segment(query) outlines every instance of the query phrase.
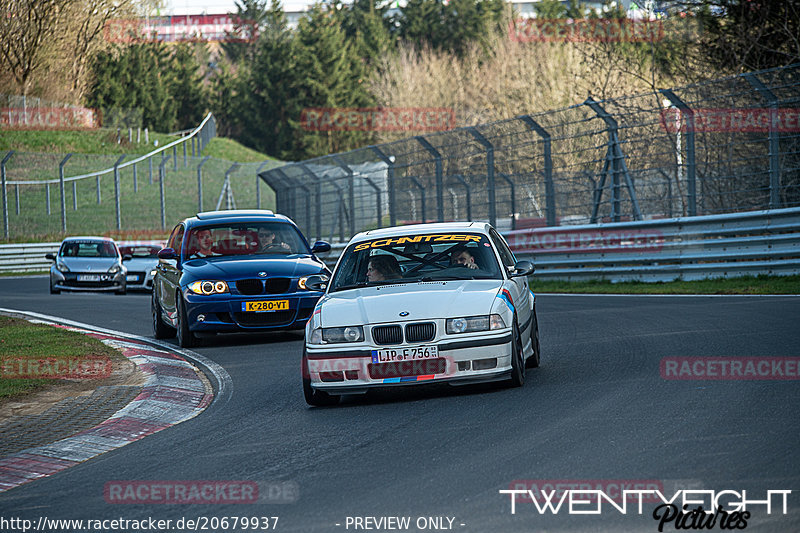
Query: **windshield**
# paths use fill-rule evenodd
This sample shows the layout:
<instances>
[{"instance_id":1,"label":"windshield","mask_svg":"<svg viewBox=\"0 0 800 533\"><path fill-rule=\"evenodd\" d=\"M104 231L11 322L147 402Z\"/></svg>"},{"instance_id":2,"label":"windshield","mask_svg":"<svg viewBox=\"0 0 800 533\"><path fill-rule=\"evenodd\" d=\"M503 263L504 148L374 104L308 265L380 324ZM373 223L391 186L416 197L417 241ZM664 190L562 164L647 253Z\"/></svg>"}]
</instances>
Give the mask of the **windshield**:
<instances>
[{"instance_id":1,"label":"windshield","mask_svg":"<svg viewBox=\"0 0 800 533\"><path fill-rule=\"evenodd\" d=\"M310 254L309 250L301 236L294 226L285 223L263 222L249 222L247 223L232 223L221 225L195 227L188 232L183 249L183 257L187 259L227 256L267 256L301 254Z\"/></svg>"},{"instance_id":2,"label":"windshield","mask_svg":"<svg viewBox=\"0 0 800 533\"><path fill-rule=\"evenodd\" d=\"M364 286L425 281L477 279L503 279L495 255L487 236L479 234L439 234L413 235L378 239L358 243L348 247L334 275L330 290L335 291Z\"/></svg>"},{"instance_id":3,"label":"windshield","mask_svg":"<svg viewBox=\"0 0 800 533\"><path fill-rule=\"evenodd\" d=\"M63 244L60 251L60 257L101 258L110 258L117 257L117 250L113 243L106 241L70 241Z\"/></svg>"}]
</instances>

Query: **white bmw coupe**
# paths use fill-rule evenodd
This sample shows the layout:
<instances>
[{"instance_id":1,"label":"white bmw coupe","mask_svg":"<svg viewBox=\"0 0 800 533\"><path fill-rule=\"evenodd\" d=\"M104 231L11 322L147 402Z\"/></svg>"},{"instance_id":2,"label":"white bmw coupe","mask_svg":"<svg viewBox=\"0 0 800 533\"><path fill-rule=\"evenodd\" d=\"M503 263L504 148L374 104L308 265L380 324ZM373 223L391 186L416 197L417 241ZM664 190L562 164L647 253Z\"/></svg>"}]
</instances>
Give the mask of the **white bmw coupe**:
<instances>
[{"instance_id":1,"label":"white bmw coupe","mask_svg":"<svg viewBox=\"0 0 800 533\"><path fill-rule=\"evenodd\" d=\"M317 406L337 404L341 394L362 393L371 388L402 386L438 382L457 384L506 380L516 387L524 384L526 368L538 368L540 354L534 294L529 289L527 276L534 271L529 261L517 261L502 236L490 224L473 222L411 225L361 232L351 239L341 256L329 281L325 276L314 276L307 281L308 289L325 291L307 324L302 362L303 389L307 403Z\"/></svg>"}]
</instances>

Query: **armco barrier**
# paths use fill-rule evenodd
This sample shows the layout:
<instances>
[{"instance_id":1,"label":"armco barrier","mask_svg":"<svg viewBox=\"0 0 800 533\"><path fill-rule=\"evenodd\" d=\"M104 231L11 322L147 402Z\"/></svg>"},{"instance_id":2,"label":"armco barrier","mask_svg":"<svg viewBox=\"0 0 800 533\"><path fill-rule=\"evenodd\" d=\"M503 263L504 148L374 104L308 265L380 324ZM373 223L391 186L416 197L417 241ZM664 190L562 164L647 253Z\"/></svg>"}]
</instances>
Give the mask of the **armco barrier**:
<instances>
[{"instance_id":1,"label":"armco barrier","mask_svg":"<svg viewBox=\"0 0 800 533\"><path fill-rule=\"evenodd\" d=\"M531 259L537 267L533 279L552 280L588 280L593 279L659 281L684 280L764 274L777 275L800 274L800 207L707 216L676 218L635 222L549 227L503 232L518 259ZM0 271L30 271L47 269L51 263L44 258L45 253L57 251L59 243L0 245ZM331 252L320 256L332 268L344 249L345 243L333 243Z\"/></svg>"}]
</instances>

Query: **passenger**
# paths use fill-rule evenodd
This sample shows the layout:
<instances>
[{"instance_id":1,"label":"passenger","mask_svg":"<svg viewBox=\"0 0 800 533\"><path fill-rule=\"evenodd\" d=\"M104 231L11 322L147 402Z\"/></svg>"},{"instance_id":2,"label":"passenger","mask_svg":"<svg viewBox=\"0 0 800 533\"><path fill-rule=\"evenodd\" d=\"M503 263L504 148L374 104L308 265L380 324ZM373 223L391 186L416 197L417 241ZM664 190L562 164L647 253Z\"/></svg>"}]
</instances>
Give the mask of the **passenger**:
<instances>
[{"instance_id":1,"label":"passenger","mask_svg":"<svg viewBox=\"0 0 800 533\"><path fill-rule=\"evenodd\" d=\"M466 249L462 249L454 252L451 258L451 266L462 266L466 267L470 269L479 269L474 257L470 251Z\"/></svg>"},{"instance_id":2,"label":"passenger","mask_svg":"<svg viewBox=\"0 0 800 533\"><path fill-rule=\"evenodd\" d=\"M378 255L370 258L366 275L369 282L382 281L401 278L401 271L397 260L394 256L388 255Z\"/></svg>"},{"instance_id":3,"label":"passenger","mask_svg":"<svg viewBox=\"0 0 800 533\"><path fill-rule=\"evenodd\" d=\"M196 258L202 258L220 255L212 250L214 243L211 233L211 230L207 229L201 229L194 232L193 239L193 245L189 247L191 252L189 258L193 259Z\"/></svg>"}]
</instances>

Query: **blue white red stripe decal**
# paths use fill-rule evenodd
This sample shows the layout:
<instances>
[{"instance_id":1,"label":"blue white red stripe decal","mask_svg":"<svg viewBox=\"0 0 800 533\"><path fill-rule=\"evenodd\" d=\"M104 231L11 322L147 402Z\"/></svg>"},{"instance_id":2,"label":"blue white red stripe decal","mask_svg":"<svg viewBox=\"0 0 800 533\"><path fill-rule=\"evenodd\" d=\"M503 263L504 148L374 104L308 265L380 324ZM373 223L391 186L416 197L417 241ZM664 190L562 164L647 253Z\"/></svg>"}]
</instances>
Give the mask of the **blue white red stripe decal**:
<instances>
[{"instance_id":1,"label":"blue white red stripe decal","mask_svg":"<svg viewBox=\"0 0 800 533\"><path fill-rule=\"evenodd\" d=\"M421 376L412 376L402 377L384 378L382 383L398 383L413 382L431 380L435 379L435 375L425 375Z\"/></svg>"},{"instance_id":2,"label":"blue white red stripe decal","mask_svg":"<svg viewBox=\"0 0 800 533\"><path fill-rule=\"evenodd\" d=\"M500 293L499 293L497 297L504 301L509 308L513 313L515 310L512 297L510 293L507 289L502 289Z\"/></svg>"}]
</instances>

